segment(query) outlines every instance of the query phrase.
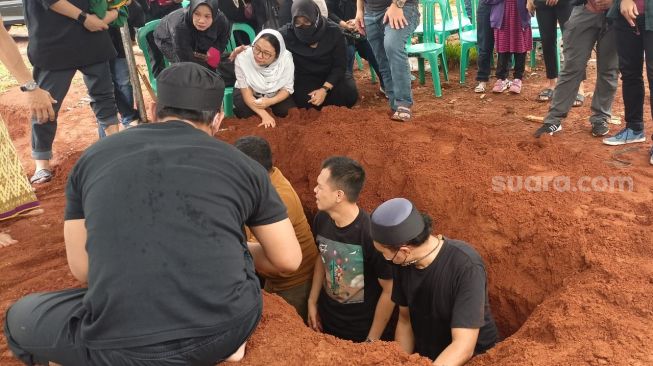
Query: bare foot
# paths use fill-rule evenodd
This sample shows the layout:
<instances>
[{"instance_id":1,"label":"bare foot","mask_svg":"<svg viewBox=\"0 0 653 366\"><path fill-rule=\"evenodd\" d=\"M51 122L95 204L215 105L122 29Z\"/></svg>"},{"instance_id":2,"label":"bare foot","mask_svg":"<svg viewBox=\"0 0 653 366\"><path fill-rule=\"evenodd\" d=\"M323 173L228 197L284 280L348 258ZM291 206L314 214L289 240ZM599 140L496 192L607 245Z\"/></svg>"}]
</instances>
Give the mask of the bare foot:
<instances>
[{"instance_id":1,"label":"bare foot","mask_svg":"<svg viewBox=\"0 0 653 366\"><path fill-rule=\"evenodd\" d=\"M18 241L12 238L9 234L5 233L0 233L0 247L6 247L13 244L16 244Z\"/></svg>"},{"instance_id":2,"label":"bare foot","mask_svg":"<svg viewBox=\"0 0 653 366\"><path fill-rule=\"evenodd\" d=\"M245 354L245 350L246 344L248 342L244 342L237 351L230 356L224 361L227 362L238 362L242 360Z\"/></svg>"}]
</instances>

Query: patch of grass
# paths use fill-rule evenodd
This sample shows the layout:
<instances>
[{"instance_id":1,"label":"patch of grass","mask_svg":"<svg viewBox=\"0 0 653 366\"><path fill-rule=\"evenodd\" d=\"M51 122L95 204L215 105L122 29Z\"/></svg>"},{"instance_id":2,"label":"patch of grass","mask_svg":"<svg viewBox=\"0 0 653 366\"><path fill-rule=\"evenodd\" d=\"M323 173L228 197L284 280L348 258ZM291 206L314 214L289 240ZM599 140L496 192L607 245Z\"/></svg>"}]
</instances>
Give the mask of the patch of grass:
<instances>
[{"instance_id":1,"label":"patch of grass","mask_svg":"<svg viewBox=\"0 0 653 366\"><path fill-rule=\"evenodd\" d=\"M448 65L451 68L458 68L460 64L461 51L461 47L459 42L455 41L450 41L445 44L445 52ZM477 59L477 50L474 48L469 51L469 65L473 65Z\"/></svg>"}]
</instances>

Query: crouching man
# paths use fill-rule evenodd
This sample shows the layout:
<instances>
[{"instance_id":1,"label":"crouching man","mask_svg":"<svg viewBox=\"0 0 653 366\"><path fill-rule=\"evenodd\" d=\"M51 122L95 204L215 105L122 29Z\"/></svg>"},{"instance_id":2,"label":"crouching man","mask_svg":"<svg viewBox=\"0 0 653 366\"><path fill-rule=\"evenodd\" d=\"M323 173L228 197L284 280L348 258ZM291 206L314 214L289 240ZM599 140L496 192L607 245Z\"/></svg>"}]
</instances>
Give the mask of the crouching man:
<instances>
[{"instance_id":1,"label":"crouching man","mask_svg":"<svg viewBox=\"0 0 653 366\"><path fill-rule=\"evenodd\" d=\"M64 233L67 257L72 274L89 288L34 294L19 300L8 310L4 329L8 344L14 355L28 365L52 362L68 366L85 365L213 365L225 359L238 360L243 357L246 341L258 324L262 309L262 298L254 265L268 272L293 273L301 263L301 251L284 206L263 168L233 147L212 137L222 120L219 108L224 92L224 83L216 74L196 64L178 63L162 71L158 79L159 94L156 115L159 122L141 125L97 142L84 153L71 171L66 189ZM243 225L248 225L261 243L247 247Z\"/></svg>"},{"instance_id":2,"label":"crouching man","mask_svg":"<svg viewBox=\"0 0 653 366\"><path fill-rule=\"evenodd\" d=\"M498 332L489 307L486 273L482 258L472 247L464 242L445 238L441 235L432 235L432 220L428 215L420 213L408 199L395 198L381 204L371 215L371 232L375 247L389 261L393 262L393 285L392 299L400 308L395 338L407 353L416 352L433 360L435 365L463 365L474 355L485 352L497 342Z\"/></svg>"}]
</instances>

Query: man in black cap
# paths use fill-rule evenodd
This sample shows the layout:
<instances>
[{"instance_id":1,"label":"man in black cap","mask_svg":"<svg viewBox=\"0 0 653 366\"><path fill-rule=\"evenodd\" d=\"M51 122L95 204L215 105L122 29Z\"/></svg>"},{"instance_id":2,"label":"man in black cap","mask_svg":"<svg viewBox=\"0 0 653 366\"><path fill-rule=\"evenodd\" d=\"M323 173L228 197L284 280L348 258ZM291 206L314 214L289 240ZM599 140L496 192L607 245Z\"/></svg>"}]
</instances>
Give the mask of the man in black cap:
<instances>
[{"instance_id":1,"label":"man in black cap","mask_svg":"<svg viewBox=\"0 0 653 366\"><path fill-rule=\"evenodd\" d=\"M392 299L400 307L395 339L407 353L416 352L433 360L435 365L463 365L474 355L485 352L497 342L498 332L490 311L487 289L487 277L482 257L469 245L461 241L447 239L440 235L432 236L432 220L428 215L420 213L408 199L395 198L381 204L371 215L371 232L375 247L389 261L393 262L393 288Z\"/></svg>"},{"instance_id":2,"label":"man in black cap","mask_svg":"<svg viewBox=\"0 0 653 366\"><path fill-rule=\"evenodd\" d=\"M164 70L159 77L159 102L155 112L160 123L145 124L101 140L86 150L70 173L66 194L64 233L68 261L72 274L89 288L28 295L15 303L7 312L5 327L7 342L14 355L28 365L52 362L64 365L211 365L228 358L235 360L242 358L246 341L261 317L262 299L254 265L268 273L295 271L301 262L301 251L284 206L263 168L233 147L212 137L222 119L218 113L225 86L217 75L196 64L180 62ZM243 229L246 223L261 243L247 245Z\"/></svg>"}]
</instances>

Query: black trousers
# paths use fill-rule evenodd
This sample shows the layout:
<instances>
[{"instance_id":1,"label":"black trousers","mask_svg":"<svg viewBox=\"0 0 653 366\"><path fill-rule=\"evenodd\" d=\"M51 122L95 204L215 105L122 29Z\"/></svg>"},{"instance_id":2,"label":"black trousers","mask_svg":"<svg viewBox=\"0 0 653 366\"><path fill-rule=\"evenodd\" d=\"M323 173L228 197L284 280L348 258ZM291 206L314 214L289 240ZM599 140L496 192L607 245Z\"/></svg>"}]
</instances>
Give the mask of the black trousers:
<instances>
[{"instance_id":1,"label":"black trousers","mask_svg":"<svg viewBox=\"0 0 653 366\"><path fill-rule=\"evenodd\" d=\"M547 6L545 0L535 0L536 10L536 15L540 31L543 55L546 71L546 75L548 79L553 79L557 78L559 72L556 61L556 48L557 28L558 22L563 33L564 27L571 14L574 1L570 0L559 0L555 6Z\"/></svg>"},{"instance_id":2,"label":"black trousers","mask_svg":"<svg viewBox=\"0 0 653 366\"><path fill-rule=\"evenodd\" d=\"M508 71L512 62L512 56L514 55L515 63L513 73L514 79L523 79L525 69L525 65L526 57L527 53L498 53L498 62L496 72L496 79L506 79L508 76Z\"/></svg>"},{"instance_id":3,"label":"black trousers","mask_svg":"<svg viewBox=\"0 0 653 366\"><path fill-rule=\"evenodd\" d=\"M234 114L239 118L247 118L252 116L256 114L245 102L240 88L234 88L233 94ZM294 102L292 96L290 96L282 101L270 107L274 116L285 118L288 114L289 109L296 107Z\"/></svg>"},{"instance_id":4,"label":"black trousers","mask_svg":"<svg viewBox=\"0 0 653 366\"><path fill-rule=\"evenodd\" d=\"M292 96L295 103L298 108L314 108L319 110L323 107L331 105L336 106L344 106L350 108L355 104L358 98L358 93L355 81L351 75L347 75L327 93L325 100L321 106L317 107L309 103L310 98L309 93L317 89L321 88L324 83L324 78L310 75L302 75L295 78L294 87L294 92Z\"/></svg>"},{"instance_id":5,"label":"black trousers","mask_svg":"<svg viewBox=\"0 0 653 366\"><path fill-rule=\"evenodd\" d=\"M67 366L113 366L124 365L153 366L160 365L164 366L181 365L212 366L233 354L249 337L256 327L261 317L262 305L255 306L236 327L209 336L174 340L147 346L118 349L90 349L85 346L81 331L82 320L87 311L81 302L87 289L74 289L55 292L33 294L20 299L8 309L4 329L9 348L17 358L27 365L46 365L51 362Z\"/></svg>"},{"instance_id":6,"label":"black trousers","mask_svg":"<svg viewBox=\"0 0 653 366\"><path fill-rule=\"evenodd\" d=\"M636 27L631 27L620 14L614 25L615 34L617 41L617 49L622 82L622 89L625 111L626 127L638 132L644 130L644 107L645 89L643 77L643 64L646 59L646 71L649 84L649 101L653 102L653 32L645 30L645 15L639 15L636 20ZM650 111L653 117L653 104Z\"/></svg>"},{"instance_id":7,"label":"black trousers","mask_svg":"<svg viewBox=\"0 0 653 366\"><path fill-rule=\"evenodd\" d=\"M477 63L478 67L476 80L480 82L485 82L489 81L491 67L491 63L493 56L494 42L494 32L490 25L490 17L492 6L487 4L483 1L479 1L477 11L477 44L478 50Z\"/></svg>"},{"instance_id":8,"label":"black trousers","mask_svg":"<svg viewBox=\"0 0 653 366\"><path fill-rule=\"evenodd\" d=\"M61 70L45 70L34 66L33 73L34 79L42 89L48 91L57 102L52 105L58 119L58 113L69 90L73 77L78 70L81 72L91 100L91 105L99 126L105 129L110 126L119 123L114 93L114 88L109 61L98 63L77 68ZM32 116L32 157L36 160L50 160L52 156L52 147L57 128L57 120L40 124Z\"/></svg>"}]
</instances>

